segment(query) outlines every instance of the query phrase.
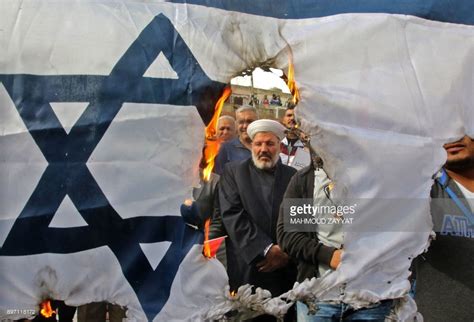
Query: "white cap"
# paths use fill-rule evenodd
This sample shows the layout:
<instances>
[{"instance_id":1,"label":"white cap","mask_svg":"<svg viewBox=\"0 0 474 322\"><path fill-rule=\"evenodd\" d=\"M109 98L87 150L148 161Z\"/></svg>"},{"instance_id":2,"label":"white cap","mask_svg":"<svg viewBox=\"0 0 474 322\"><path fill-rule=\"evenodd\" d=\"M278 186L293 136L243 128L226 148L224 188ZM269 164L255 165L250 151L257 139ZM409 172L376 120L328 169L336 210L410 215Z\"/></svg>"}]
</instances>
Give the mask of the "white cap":
<instances>
[{"instance_id":1,"label":"white cap","mask_svg":"<svg viewBox=\"0 0 474 322\"><path fill-rule=\"evenodd\" d=\"M283 125L278 122L274 120L266 119L260 119L251 123L247 128L247 133L253 141L255 135L260 132L271 132L277 136L281 141L285 137L285 133L286 129Z\"/></svg>"}]
</instances>

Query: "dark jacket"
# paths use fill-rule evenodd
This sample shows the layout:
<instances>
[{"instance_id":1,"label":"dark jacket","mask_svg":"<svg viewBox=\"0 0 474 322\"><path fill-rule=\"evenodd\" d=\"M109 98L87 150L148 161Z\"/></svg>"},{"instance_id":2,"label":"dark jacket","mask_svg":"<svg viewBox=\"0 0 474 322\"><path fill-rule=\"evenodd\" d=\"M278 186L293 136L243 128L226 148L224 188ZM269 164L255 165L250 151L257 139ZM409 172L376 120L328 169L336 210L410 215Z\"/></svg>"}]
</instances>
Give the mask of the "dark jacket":
<instances>
[{"instance_id":1,"label":"dark jacket","mask_svg":"<svg viewBox=\"0 0 474 322\"><path fill-rule=\"evenodd\" d=\"M471 210L458 186L451 178L447 177L445 184L436 181L432 188L431 195L431 212L436 233L436 240L432 241L427 253L418 257L415 262L416 286L415 299L419 311L424 317L424 321L473 321L474 315L474 227L468 225L467 219L462 212L446 192L445 187L449 187L457 196L467 209Z\"/></svg>"},{"instance_id":2,"label":"dark jacket","mask_svg":"<svg viewBox=\"0 0 474 322\"><path fill-rule=\"evenodd\" d=\"M264 259L263 253L266 247L272 243L276 244L276 230L279 208L285 190L292 176L297 171L278 162L274 175L273 196L270 210L263 201L262 189L256 175L260 170L254 166L252 160L248 159L244 161L228 163L225 168L219 184L219 196L222 219L228 235L227 244L227 257L229 281L232 290L247 283L267 289L275 296L291 289L296 278L294 266L280 269L270 273L262 273L257 270L256 263Z\"/></svg>"},{"instance_id":3,"label":"dark jacket","mask_svg":"<svg viewBox=\"0 0 474 322\"><path fill-rule=\"evenodd\" d=\"M308 278L316 277L318 270L318 263L322 263L329 265L332 255L336 249L332 247L326 246L319 242L316 232L287 232L284 228L284 214L283 207L280 207L277 229L277 237L278 243L282 249L298 262L298 269L297 280L300 282ZM284 199L290 198L293 199L299 198L312 199L314 192L314 170L313 166L308 166L298 171L293 177L289 184L284 196Z\"/></svg>"},{"instance_id":4,"label":"dark jacket","mask_svg":"<svg viewBox=\"0 0 474 322\"><path fill-rule=\"evenodd\" d=\"M219 175L212 173L208 181L200 180L200 184L199 187L193 188L193 198L195 201L199 211L199 221L198 226L202 229L206 220L211 217L213 220L216 215L215 212L218 207L218 190L217 186L219 179ZM200 175L202 178L202 170L200 170Z\"/></svg>"}]
</instances>

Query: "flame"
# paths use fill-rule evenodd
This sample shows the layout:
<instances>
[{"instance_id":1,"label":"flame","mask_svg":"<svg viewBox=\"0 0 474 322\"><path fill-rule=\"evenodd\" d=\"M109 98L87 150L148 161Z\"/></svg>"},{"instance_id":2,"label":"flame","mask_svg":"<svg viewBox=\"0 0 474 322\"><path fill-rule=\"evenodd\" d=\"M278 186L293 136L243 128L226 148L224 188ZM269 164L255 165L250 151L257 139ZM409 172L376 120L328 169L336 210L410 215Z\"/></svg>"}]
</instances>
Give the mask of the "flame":
<instances>
[{"instance_id":1,"label":"flame","mask_svg":"<svg viewBox=\"0 0 474 322\"><path fill-rule=\"evenodd\" d=\"M214 108L214 114L211 120L205 130L205 135L206 145L204 151L204 155L206 166L203 170L203 180L207 182L210 179L211 173L214 167L214 160L218 153L220 145L220 140L216 139L217 129L217 123L223 108L225 102L231 94L232 92L230 87L226 87L223 92L221 96L217 102ZM205 221L204 232L203 255L207 258L211 258L211 247L209 243L208 244L209 238L210 218Z\"/></svg>"},{"instance_id":2,"label":"flame","mask_svg":"<svg viewBox=\"0 0 474 322\"><path fill-rule=\"evenodd\" d=\"M211 249L209 243L208 244L209 239L210 221L211 221L209 217L205 222L204 229L204 236L203 251L203 255L207 258L211 258Z\"/></svg>"},{"instance_id":3,"label":"flame","mask_svg":"<svg viewBox=\"0 0 474 322\"><path fill-rule=\"evenodd\" d=\"M48 318L52 317L55 313L56 315L56 311L52 309L51 304L52 303L48 300L44 300L40 305L40 314L45 317Z\"/></svg>"},{"instance_id":4,"label":"flame","mask_svg":"<svg viewBox=\"0 0 474 322\"><path fill-rule=\"evenodd\" d=\"M203 178L205 181L209 181L212 170L214 166L214 160L219 150L220 142L216 137L217 131L217 122L220 116L224 103L231 94L232 92L230 87L226 87L223 92L223 93L215 105L213 118L211 120L205 130L206 142L206 146L204 152L204 157L206 162L206 166L203 172Z\"/></svg>"},{"instance_id":5,"label":"flame","mask_svg":"<svg viewBox=\"0 0 474 322\"><path fill-rule=\"evenodd\" d=\"M290 54L289 59L288 71L287 80L287 84L290 91L293 97L291 101L295 106L299 101L300 99L299 91L296 85L296 83L294 73L294 66L292 61L292 57Z\"/></svg>"}]
</instances>

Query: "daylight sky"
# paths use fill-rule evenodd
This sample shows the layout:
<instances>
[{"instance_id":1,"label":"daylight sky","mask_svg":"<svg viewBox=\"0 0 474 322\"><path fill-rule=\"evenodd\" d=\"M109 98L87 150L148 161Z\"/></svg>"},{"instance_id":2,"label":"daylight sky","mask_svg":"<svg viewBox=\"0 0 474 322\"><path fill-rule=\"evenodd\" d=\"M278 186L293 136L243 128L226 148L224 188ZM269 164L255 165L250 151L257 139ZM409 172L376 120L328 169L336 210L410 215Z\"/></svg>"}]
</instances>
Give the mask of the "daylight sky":
<instances>
[{"instance_id":1,"label":"daylight sky","mask_svg":"<svg viewBox=\"0 0 474 322\"><path fill-rule=\"evenodd\" d=\"M270 69L274 72L266 72L259 68L256 68L253 72L254 83L254 87L264 89L279 88L285 93L290 93L286 84L280 77L283 72L277 69ZM239 85L244 86L251 86L251 76L240 76L232 79L231 84Z\"/></svg>"}]
</instances>

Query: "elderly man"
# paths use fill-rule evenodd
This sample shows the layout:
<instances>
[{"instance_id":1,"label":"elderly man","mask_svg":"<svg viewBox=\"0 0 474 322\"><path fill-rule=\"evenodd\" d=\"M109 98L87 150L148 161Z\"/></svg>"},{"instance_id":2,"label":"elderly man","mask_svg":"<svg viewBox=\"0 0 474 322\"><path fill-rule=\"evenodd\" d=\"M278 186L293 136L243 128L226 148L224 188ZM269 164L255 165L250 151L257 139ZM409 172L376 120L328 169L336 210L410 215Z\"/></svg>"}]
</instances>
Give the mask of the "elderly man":
<instances>
[{"instance_id":1,"label":"elderly man","mask_svg":"<svg viewBox=\"0 0 474 322\"><path fill-rule=\"evenodd\" d=\"M236 110L236 121L238 137L222 144L215 160L214 172L220 175L223 173L224 167L225 164L231 161L238 161L247 159L251 157L251 140L247 133L247 127L258 118L256 108L249 106L243 106Z\"/></svg>"},{"instance_id":2,"label":"elderly man","mask_svg":"<svg viewBox=\"0 0 474 322\"><path fill-rule=\"evenodd\" d=\"M437 234L436 239L432 241L427 253L417 258L416 263L416 286L415 299L419 310L422 314L425 321L472 321L474 317L474 267L473 263L474 251L474 140L465 135L462 139L444 145L447 155L447 161L444 168L436 179L431 191L431 212L435 229Z\"/></svg>"},{"instance_id":3,"label":"elderly man","mask_svg":"<svg viewBox=\"0 0 474 322\"><path fill-rule=\"evenodd\" d=\"M282 163L293 167L298 170L302 169L310 164L310 156L309 151L306 150L302 142L296 134L292 131L295 127L297 123L296 122L294 110L294 106L292 105L286 108L284 116L282 120L283 125L288 129L287 133L285 138L281 141L281 149L280 156Z\"/></svg>"},{"instance_id":4,"label":"elderly man","mask_svg":"<svg viewBox=\"0 0 474 322\"><path fill-rule=\"evenodd\" d=\"M279 206L282 200L285 189L292 176L296 171L292 168L279 163L280 141L284 136L285 128L276 121L263 119L251 123L247 130L249 136L252 140L252 158L244 161L227 164L219 184L219 196L222 218L229 237L227 241L227 255L229 282L232 290L236 290L240 286L248 283L268 290L276 296L290 289L295 281L295 272L288 267L289 259L287 254L281 250L276 241L276 228Z\"/></svg>"},{"instance_id":5,"label":"elderly man","mask_svg":"<svg viewBox=\"0 0 474 322\"><path fill-rule=\"evenodd\" d=\"M236 122L234 118L233 117L228 115L223 115L225 116L221 116L218 120L217 129L217 138L222 142L226 142L231 140L235 138L236 134L235 123Z\"/></svg>"}]
</instances>

